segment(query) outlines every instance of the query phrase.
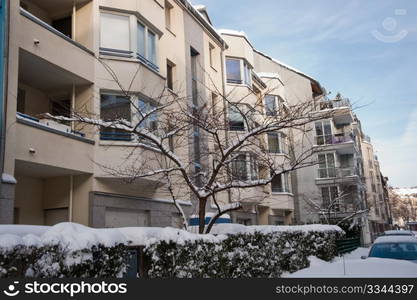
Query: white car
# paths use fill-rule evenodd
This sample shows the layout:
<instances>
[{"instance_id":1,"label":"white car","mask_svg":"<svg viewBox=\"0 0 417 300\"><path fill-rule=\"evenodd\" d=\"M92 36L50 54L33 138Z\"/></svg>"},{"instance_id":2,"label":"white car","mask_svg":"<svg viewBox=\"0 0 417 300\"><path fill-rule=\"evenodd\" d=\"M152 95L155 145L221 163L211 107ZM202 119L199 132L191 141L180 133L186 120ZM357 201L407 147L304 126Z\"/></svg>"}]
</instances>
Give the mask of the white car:
<instances>
[{"instance_id":1,"label":"white car","mask_svg":"<svg viewBox=\"0 0 417 300\"><path fill-rule=\"evenodd\" d=\"M413 232L406 230L389 230L384 232L383 236L412 236L414 235Z\"/></svg>"},{"instance_id":2,"label":"white car","mask_svg":"<svg viewBox=\"0 0 417 300\"><path fill-rule=\"evenodd\" d=\"M369 252L368 257L381 258L400 260L404 260L413 262L417 264L417 239L414 235L408 236L410 235L399 235L395 236L382 236L376 239Z\"/></svg>"}]
</instances>

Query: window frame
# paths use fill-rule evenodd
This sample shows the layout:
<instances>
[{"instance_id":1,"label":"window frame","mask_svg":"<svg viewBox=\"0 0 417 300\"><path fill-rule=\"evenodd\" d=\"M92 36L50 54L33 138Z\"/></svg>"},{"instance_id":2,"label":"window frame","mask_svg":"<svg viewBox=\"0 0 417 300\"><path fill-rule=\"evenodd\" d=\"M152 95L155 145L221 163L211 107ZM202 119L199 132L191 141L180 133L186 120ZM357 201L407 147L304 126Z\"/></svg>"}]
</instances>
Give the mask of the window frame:
<instances>
[{"instance_id":1,"label":"window frame","mask_svg":"<svg viewBox=\"0 0 417 300\"><path fill-rule=\"evenodd\" d=\"M109 128L104 128L104 130L103 131L101 127L100 130L100 140L105 141L132 141L132 133L126 132L121 129ZM126 96L121 94L122 93L107 91L100 91L100 118L104 121L103 117L102 106L102 96L105 95L109 96L127 98ZM134 119L132 111L132 98L131 98L127 101L129 101L129 108L130 120L127 121L133 122ZM111 131L112 132L106 132L105 130L107 129Z\"/></svg>"},{"instance_id":2,"label":"window frame","mask_svg":"<svg viewBox=\"0 0 417 300\"><path fill-rule=\"evenodd\" d=\"M337 159L336 152L323 152L317 154L318 168L318 175L319 179L323 179L336 178L337 176L336 171ZM329 164L329 160L328 157L330 154L333 158L333 165ZM325 163L325 167L320 167L321 161ZM320 160L320 156L324 156L324 160ZM324 177L321 175L323 174L327 175ZM325 170L324 174L322 172Z\"/></svg>"},{"instance_id":3,"label":"window frame","mask_svg":"<svg viewBox=\"0 0 417 300\"><path fill-rule=\"evenodd\" d=\"M226 56L225 60L226 60L225 68L226 70L226 83L229 84L245 85L251 88L252 86L252 67L246 59L238 57ZM227 64L228 61L234 61L239 61L239 79L229 78L228 75L229 74Z\"/></svg>"},{"instance_id":4,"label":"window frame","mask_svg":"<svg viewBox=\"0 0 417 300\"><path fill-rule=\"evenodd\" d=\"M322 208L323 208L327 209L329 206L334 200L334 199L339 197L340 193L340 189L338 185L331 185L329 186L325 186L320 188L321 197L322 203ZM340 212L341 205L340 200L339 198L338 201L332 206L332 210L338 212ZM324 206L325 203L323 195L323 190L326 189L327 189L327 193L326 193L329 198L327 199L329 200L327 206ZM335 188L336 188L336 193L333 193L332 189ZM333 208L337 208L338 209L333 209ZM336 197L333 196L337 195L336 196Z\"/></svg>"},{"instance_id":5,"label":"window frame","mask_svg":"<svg viewBox=\"0 0 417 300\"><path fill-rule=\"evenodd\" d=\"M102 9L104 10L100 10L100 24L99 47L100 55L111 56L137 60L154 71L159 73L159 34L152 29L142 20L133 14L117 12ZM102 15L116 15L125 17L128 19L129 37L129 49L116 49L104 47L102 45L103 38L102 33L103 20ZM144 27L143 36L143 47L139 46L141 42L139 38L139 26ZM151 34L154 37L153 54L150 53L150 38Z\"/></svg>"},{"instance_id":6,"label":"window frame","mask_svg":"<svg viewBox=\"0 0 417 300\"><path fill-rule=\"evenodd\" d=\"M291 178L291 174L288 172L284 173L282 173L278 175L274 176L274 177L271 182L270 187L271 185L271 193L274 194L290 194L292 193ZM274 178L279 176L281 185L280 188L274 188Z\"/></svg>"},{"instance_id":7,"label":"window frame","mask_svg":"<svg viewBox=\"0 0 417 300\"><path fill-rule=\"evenodd\" d=\"M165 0L164 2L165 18L165 25L166 29L168 29L171 33L173 30L172 25L173 25L172 21L173 13L172 14L174 7L169 1Z\"/></svg>"},{"instance_id":8,"label":"window frame","mask_svg":"<svg viewBox=\"0 0 417 300\"><path fill-rule=\"evenodd\" d=\"M279 131L277 132L269 132L267 133L268 145L268 152L274 154L288 154L288 144L286 141L288 137L287 136L285 133ZM271 147L270 146L270 137L273 136L277 139L278 151L272 151Z\"/></svg>"},{"instance_id":9,"label":"window frame","mask_svg":"<svg viewBox=\"0 0 417 300\"><path fill-rule=\"evenodd\" d=\"M254 181L259 179L259 165L256 158L256 157L257 156L250 152L240 152L232 159L231 164L231 176L233 181L239 181L243 182ZM244 162L244 174L236 174L235 169L235 164L237 160L238 157L243 157L244 155L244 159L241 158L237 161L241 163ZM242 173L242 172L238 170L237 173Z\"/></svg>"},{"instance_id":10,"label":"window frame","mask_svg":"<svg viewBox=\"0 0 417 300\"><path fill-rule=\"evenodd\" d=\"M324 120L314 121L315 143L317 145L329 145L333 144L333 137L335 130L335 128L333 128L333 125L330 119L326 119ZM318 123L320 123L321 124L320 129L322 130L322 134L320 135L317 134ZM326 134L325 126L328 123L330 127L330 133ZM319 143L319 142L319 138L321 138L323 142Z\"/></svg>"},{"instance_id":11,"label":"window frame","mask_svg":"<svg viewBox=\"0 0 417 300\"><path fill-rule=\"evenodd\" d=\"M239 110L241 110L235 105L229 105L228 112L228 127L229 131L232 131L243 132L247 130L246 121L245 123L245 118ZM231 123L233 120L231 119L232 113L236 113L235 114L240 116L242 120L241 122L243 126L241 127L240 125L239 127L234 125L232 127ZM236 110L233 112L231 111ZM235 121L233 122L238 122L236 121Z\"/></svg>"}]
</instances>

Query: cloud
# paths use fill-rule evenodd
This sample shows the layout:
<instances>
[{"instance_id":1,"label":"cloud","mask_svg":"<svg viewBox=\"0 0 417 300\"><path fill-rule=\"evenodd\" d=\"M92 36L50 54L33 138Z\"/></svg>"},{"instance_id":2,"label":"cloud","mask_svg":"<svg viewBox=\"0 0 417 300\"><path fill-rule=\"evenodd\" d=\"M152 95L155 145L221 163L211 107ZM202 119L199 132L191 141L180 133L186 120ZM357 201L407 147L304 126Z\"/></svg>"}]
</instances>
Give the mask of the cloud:
<instances>
[{"instance_id":1,"label":"cloud","mask_svg":"<svg viewBox=\"0 0 417 300\"><path fill-rule=\"evenodd\" d=\"M417 186L417 180L416 172L417 168L417 108L410 115L408 119L407 125L402 135L399 136L381 140L374 140L373 144L377 150L381 150L381 152L377 151L377 154L381 162L382 172L389 177L392 185L405 187L410 186Z\"/></svg>"}]
</instances>

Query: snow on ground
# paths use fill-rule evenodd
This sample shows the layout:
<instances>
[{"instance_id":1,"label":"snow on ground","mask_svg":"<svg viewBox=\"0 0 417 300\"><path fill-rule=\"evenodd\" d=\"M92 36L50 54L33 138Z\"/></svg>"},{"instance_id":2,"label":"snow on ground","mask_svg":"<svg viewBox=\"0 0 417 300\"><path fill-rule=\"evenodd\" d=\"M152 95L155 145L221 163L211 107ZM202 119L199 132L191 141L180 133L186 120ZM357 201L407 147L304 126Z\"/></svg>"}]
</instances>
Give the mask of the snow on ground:
<instances>
[{"instance_id":1,"label":"snow on ground","mask_svg":"<svg viewBox=\"0 0 417 300\"><path fill-rule=\"evenodd\" d=\"M333 277L383 277L406 277L417 278L417 263L409 261L397 260L393 259L373 258L361 259L361 256L367 256L370 248L359 248L352 252L347 254L342 257L337 257L330 262L323 261L318 258L313 256L309 257L310 267L301 270L291 274L283 274L283 277L299 278L312 277L324 278Z\"/></svg>"},{"instance_id":2,"label":"snow on ground","mask_svg":"<svg viewBox=\"0 0 417 300\"><path fill-rule=\"evenodd\" d=\"M260 232L265 233L285 231L302 231L307 232L316 231L320 232L329 231L343 231L339 226L333 225L324 225L320 224L304 225L278 226L258 225L248 226L237 224L217 224L216 228L211 229L211 234L224 234L247 233Z\"/></svg>"}]
</instances>

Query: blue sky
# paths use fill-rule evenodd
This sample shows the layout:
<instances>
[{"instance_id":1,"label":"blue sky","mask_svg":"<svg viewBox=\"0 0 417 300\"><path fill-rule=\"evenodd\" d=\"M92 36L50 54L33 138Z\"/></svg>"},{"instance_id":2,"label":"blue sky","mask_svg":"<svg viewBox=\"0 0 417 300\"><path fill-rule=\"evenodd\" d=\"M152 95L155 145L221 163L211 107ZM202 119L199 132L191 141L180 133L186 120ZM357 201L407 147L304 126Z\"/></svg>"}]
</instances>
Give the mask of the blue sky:
<instances>
[{"instance_id":1,"label":"blue sky","mask_svg":"<svg viewBox=\"0 0 417 300\"><path fill-rule=\"evenodd\" d=\"M339 91L353 102L357 108L356 112L361 120L364 131L371 137L381 164L382 171L389 177L391 185L404 187L417 185L417 1L411 0L348 0L242 0L238 1L224 0L192 0L193 4L205 4L216 28L234 29L244 31L257 49L301 70L314 77L334 95Z\"/></svg>"}]
</instances>

